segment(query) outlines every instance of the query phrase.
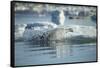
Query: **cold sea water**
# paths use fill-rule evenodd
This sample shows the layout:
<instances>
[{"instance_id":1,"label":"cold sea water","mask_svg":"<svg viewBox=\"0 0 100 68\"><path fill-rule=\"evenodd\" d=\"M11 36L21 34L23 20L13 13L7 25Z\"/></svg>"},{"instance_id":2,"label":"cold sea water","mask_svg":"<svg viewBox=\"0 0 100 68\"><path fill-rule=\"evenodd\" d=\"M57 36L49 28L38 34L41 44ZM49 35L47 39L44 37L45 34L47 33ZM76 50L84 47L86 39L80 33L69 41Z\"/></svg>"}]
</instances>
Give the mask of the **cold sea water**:
<instances>
[{"instance_id":1,"label":"cold sea water","mask_svg":"<svg viewBox=\"0 0 100 68\"><path fill-rule=\"evenodd\" d=\"M39 44L35 44L29 41L15 41L15 66L20 66L33 65L50 64L67 63L77 62L81 62L96 61L96 48L97 46L96 41L91 42L87 43L88 42L84 43L86 42L81 43L77 43L77 41L80 41L81 42L85 40L78 40L74 43L72 42L68 43L66 38L66 42L60 42L58 41L57 43L53 42L49 44L43 43ZM50 15L46 16L40 16L38 17L32 14L31 12L30 14L28 13L24 14L20 13L16 13L15 18L15 23L18 24L26 24L38 22L44 21L44 22L46 21L50 22L51 20L51 19ZM83 26L91 26L95 28L96 27L96 23L92 21L91 20L89 17L82 19L70 19L66 17L65 23L63 24L68 25L73 25L77 24ZM88 28L87 31L89 30ZM91 34L91 31L90 32ZM77 37L76 38L77 40Z\"/></svg>"}]
</instances>

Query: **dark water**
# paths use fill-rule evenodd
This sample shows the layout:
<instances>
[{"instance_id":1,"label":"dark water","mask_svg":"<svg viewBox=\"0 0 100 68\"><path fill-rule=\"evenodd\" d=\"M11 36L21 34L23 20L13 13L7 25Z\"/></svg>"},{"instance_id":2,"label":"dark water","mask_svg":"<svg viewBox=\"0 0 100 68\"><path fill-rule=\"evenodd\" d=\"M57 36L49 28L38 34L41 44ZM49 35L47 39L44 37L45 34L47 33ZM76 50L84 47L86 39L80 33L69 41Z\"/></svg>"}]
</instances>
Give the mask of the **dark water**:
<instances>
[{"instance_id":1,"label":"dark water","mask_svg":"<svg viewBox=\"0 0 100 68\"><path fill-rule=\"evenodd\" d=\"M17 66L32 65L47 64L65 63L78 62L96 61L96 43L91 43L75 44L66 44L69 42L59 42L57 43L53 42L48 45L49 44L40 44L36 45L29 42L25 42L23 41L21 42L15 42L15 65ZM51 20L51 16L36 16L32 14L18 14L20 13L16 14L15 21L15 23L19 24L34 23L40 21L38 22L42 21L46 21L50 22ZM82 19L74 20L76 19L71 20L67 18L66 17L65 23L66 25L71 24L76 24L88 26L94 26L95 28L96 24L96 23L91 21L90 18Z\"/></svg>"},{"instance_id":2,"label":"dark water","mask_svg":"<svg viewBox=\"0 0 100 68\"><path fill-rule=\"evenodd\" d=\"M50 14L40 15L36 15L32 13L24 13L24 11L22 15L22 13L16 13L15 17L16 15L15 19L15 23L20 24L25 24L34 23L47 21L45 22L51 22L51 15ZM79 25L92 26L96 26L96 22L92 21L90 17L83 18L79 19L69 19L67 16L64 23L66 25L71 25L71 24L75 25Z\"/></svg>"}]
</instances>

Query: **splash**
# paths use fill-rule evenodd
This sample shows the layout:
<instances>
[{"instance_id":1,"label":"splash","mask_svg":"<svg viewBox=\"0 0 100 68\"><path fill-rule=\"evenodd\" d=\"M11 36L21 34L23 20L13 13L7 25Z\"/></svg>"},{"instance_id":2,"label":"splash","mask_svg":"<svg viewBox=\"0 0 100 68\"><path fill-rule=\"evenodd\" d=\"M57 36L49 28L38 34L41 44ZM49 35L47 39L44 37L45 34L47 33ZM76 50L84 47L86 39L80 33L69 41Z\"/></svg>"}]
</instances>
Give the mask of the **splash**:
<instances>
[{"instance_id":1,"label":"splash","mask_svg":"<svg viewBox=\"0 0 100 68\"><path fill-rule=\"evenodd\" d=\"M59 18L60 24L60 25L64 25L65 18L63 10L61 10L59 15L60 19Z\"/></svg>"}]
</instances>

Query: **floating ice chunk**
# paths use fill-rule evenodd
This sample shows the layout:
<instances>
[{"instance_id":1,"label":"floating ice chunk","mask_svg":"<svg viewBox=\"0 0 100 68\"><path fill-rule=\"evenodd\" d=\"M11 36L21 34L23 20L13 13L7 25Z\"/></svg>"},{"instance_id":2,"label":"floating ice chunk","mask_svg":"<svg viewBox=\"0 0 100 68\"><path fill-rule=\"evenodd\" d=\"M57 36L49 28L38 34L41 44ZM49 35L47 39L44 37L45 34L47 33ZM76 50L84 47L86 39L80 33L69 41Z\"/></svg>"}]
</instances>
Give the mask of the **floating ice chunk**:
<instances>
[{"instance_id":1,"label":"floating ice chunk","mask_svg":"<svg viewBox=\"0 0 100 68\"><path fill-rule=\"evenodd\" d=\"M25 30L26 24L15 24L15 40L19 39L23 37L23 34Z\"/></svg>"},{"instance_id":2,"label":"floating ice chunk","mask_svg":"<svg viewBox=\"0 0 100 68\"><path fill-rule=\"evenodd\" d=\"M87 26L75 25L71 25L69 26L68 27L68 28L72 28L73 30L73 32L71 33L67 33L67 37L76 36L81 35L89 37L96 37L96 27L92 26Z\"/></svg>"}]
</instances>

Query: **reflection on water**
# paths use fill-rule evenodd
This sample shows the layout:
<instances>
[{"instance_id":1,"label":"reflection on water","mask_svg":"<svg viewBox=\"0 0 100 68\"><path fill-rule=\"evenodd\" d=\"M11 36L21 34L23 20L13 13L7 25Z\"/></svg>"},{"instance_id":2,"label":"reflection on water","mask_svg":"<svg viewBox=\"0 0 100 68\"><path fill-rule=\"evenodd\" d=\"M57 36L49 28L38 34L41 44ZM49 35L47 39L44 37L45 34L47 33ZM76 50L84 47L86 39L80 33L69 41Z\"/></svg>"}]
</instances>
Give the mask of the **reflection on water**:
<instances>
[{"instance_id":1,"label":"reflection on water","mask_svg":"<svg viewBox=\"0 0 100 68\"><path fill-rule=\"evenodd\" d=\"M54 47L56 51L56 57L58 58L62 58L67 56L65 55L70 55L70 50L71 52L70 48L71 50L71 45L65 45L65 43L63 42L58 42L56 43L55 41L51 41L53 42L50 42L50 46Z\"/></svg>"},{"instance_id":2,"label":"reflection on water","mask_svg":"<svg viewBox=\"0 0 100 68\"><path fill-rule=\"evenodd\" d=\"M15 56L16 66L25 65L31 65L46 64L50 64L61 63L65 63L78 62L93 61L97 60L96 59L96 48L95 44L96 45L95 43L83 44L76 44L74 45L68 44L64 42L59 42L58 40L57 44L55 41L49 41L51 42L47 42L50 44L45 43L39 44L39 41L38 44L33 44L32 42L28 43L30 42L16 42L15 45Z\"/></svg>"}]
</instances>

